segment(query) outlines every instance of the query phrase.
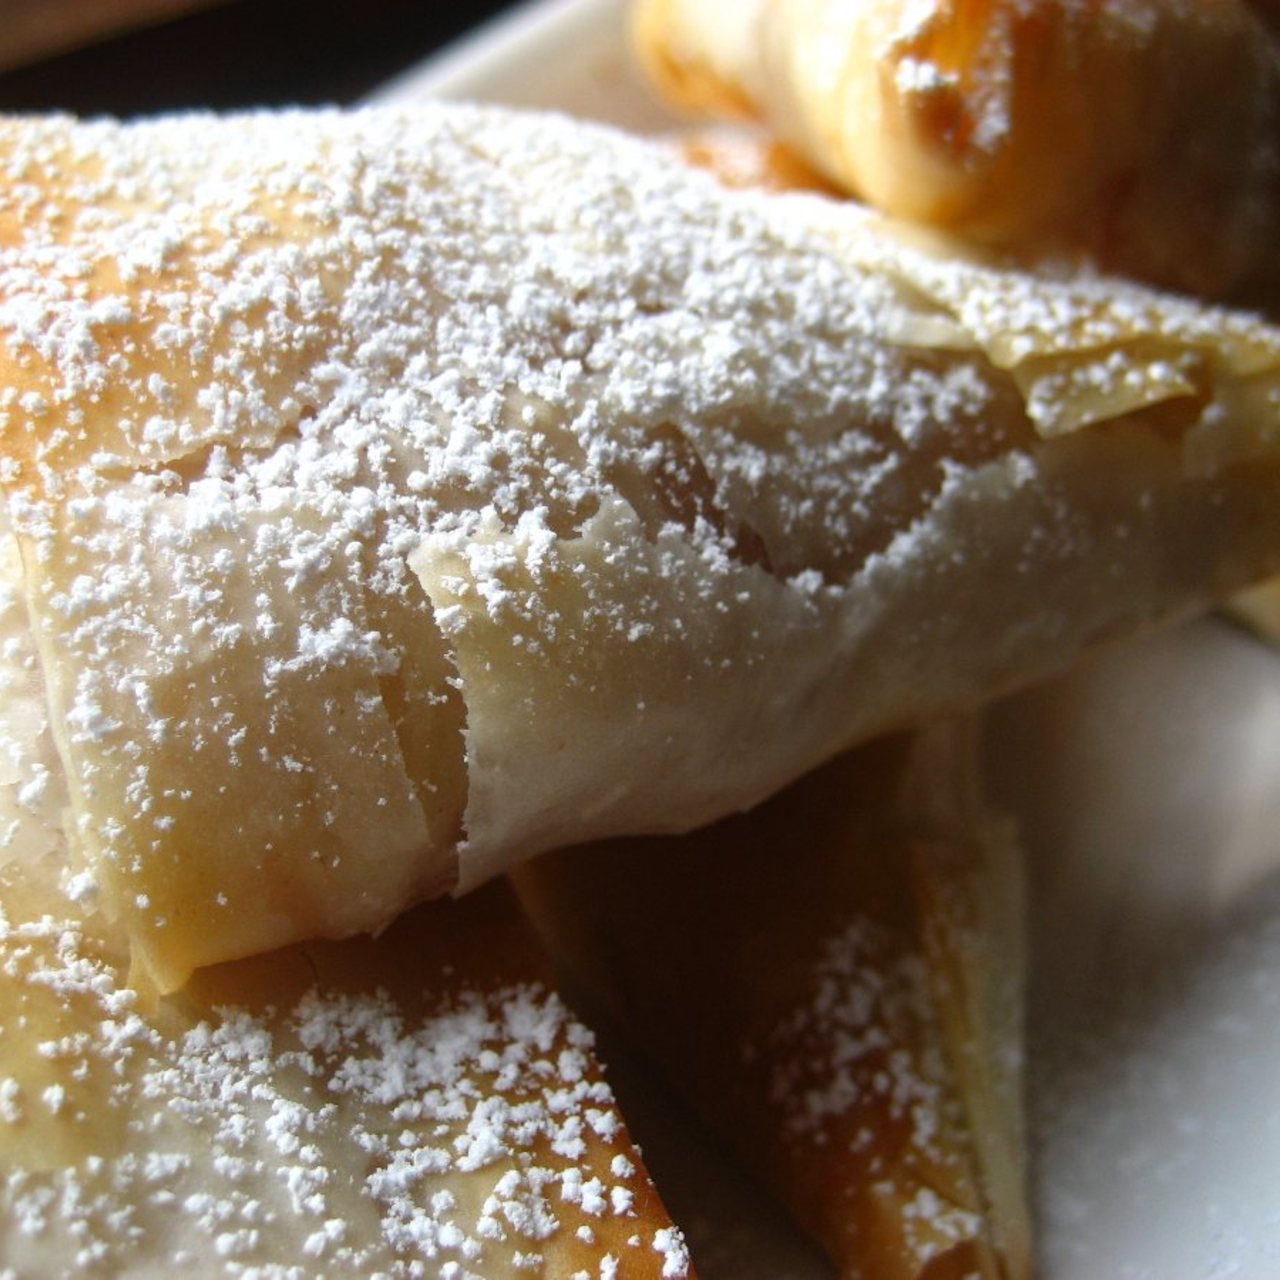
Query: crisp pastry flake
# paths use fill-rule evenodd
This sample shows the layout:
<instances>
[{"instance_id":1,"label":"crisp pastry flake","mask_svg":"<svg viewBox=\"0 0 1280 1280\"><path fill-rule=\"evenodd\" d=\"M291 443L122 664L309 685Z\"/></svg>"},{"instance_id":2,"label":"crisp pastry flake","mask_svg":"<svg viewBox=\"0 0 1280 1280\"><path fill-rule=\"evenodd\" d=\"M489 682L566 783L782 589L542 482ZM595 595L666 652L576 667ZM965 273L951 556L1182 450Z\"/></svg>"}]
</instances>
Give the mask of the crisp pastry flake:
<instances>
[{"instance_id":1,"label":"crisp pastry flake","mask_svg":"<svg viewBox=\"0 0 1280 1280\"><path fill-rule=\"evenodd\" d=\"M185 1266L204 1276L297 1280L301 1277L599 1280L621 1275L667 1280L692 1273L683 1241L653 1188L593 1052L592 1036L561 1001L547 960L504 883L412 911L378 938L315 943L204 970L178 995L158 996L131 960L128 938L97 909L93 874L71 862L61 823L65 795L54 770L44 708L31 694L33 656L20 595L7 583L0 594L0 1146L0 1275L28 1280L72 1274L138 1280Z\"/></svg>"},{"instance_id":2,"label":"crisp pastry flake","mask_svg":"<svg viewBox=\"0 0 1280 1280\"><path fill-rule=\"evenodd\" d=\"M129 124L15 118L0 124L0 466L39 663L31 684L46 706L66 799L68 853L154 983L172 991L196 968L298 941L378 930L413 901L473 886L541 850L628 832L686 829L748 806L853 742L951 710L1065 665L1091 644L1187 611L1275 568L1280 557L1280 334L1249 316L1201 308L1105 280L1046 281L966 258L863 211L816 197L734 192L671 163L664 149L562 119L439 104L421 110L192 116Z\"/></svg>"},{"instance_id":3,"label":"crisp pastry flake","mask_svg":"<svg viewBox=\"0 0 1280 1280\"><path fill-rule=\"evenodd\" d=\"M0 879L0 1242L7 1275L149 1277L177 1265L204 1275L281 1280L313 1275L458 1280L632 1276L661 1280L692 1275L683 1241L661 1205L593 1055L591 1035L564 1006L504 884L491 885L463 902L436 902L412 912L379 939L315 944L204 971L178 996L152 998L129 985L127 953L102 923L10 867Z\"/></svg>"},{"instance_id":4,"label":"crisp pastry flake","mask_svg":"<svg viewBox=\"0 0 1280 1280\"><path fill-rule=\"evenodd\" d=\"M549 855L515 872L521 894L552 949L630 1030L714 1131L785 1203L799 1224L824 1246L846 1280L1027 1280L1031 1265L1021 1078L1024 950L1020 860L1007 821L988 811L979 796L974 725L938 725L905 740L888 739L841 758L755 810L675 841L637 840Z\"/></svg>"}]
</instances>

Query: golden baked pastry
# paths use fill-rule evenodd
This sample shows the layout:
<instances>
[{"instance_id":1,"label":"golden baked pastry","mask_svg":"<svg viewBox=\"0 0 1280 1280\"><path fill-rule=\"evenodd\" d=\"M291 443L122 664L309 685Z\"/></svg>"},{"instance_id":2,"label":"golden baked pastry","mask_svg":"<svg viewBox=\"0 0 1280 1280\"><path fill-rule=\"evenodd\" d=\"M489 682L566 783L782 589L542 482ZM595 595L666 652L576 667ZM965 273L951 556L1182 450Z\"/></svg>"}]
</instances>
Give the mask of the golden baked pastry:
<instances>
[{"instance_id":1,"label":"golden baked pastry","mask_svg":"<svg viewBox=\"0 0 1280 1280\"><path fill-rule=\"evenodd\" d=\"M592 1052L591 1035L564 1006L504 884L417 909L379 938L315 944L203 971L181 995L152 1000L128 986L126 952L100 921L16 876L11 864L0 879L0 1259L24 1280L71 1275L142 1277L176 1266L196 1274L280 1280L305 1275L569 1280L575 1276L692 1277L684 1244L660 1203Z\"/></svg>"},{"instance_id":2,"label":"golden baked pastry","mask_svg":"<svg viewBox=\"0 0 1280 1280\"><path fill-rule=\"evenodd\" d=\"M826 195L838 195L836 189L792 152L765 134L755 129L743 130L722 126L680 132L665 139L686 164L713 172L723 184L736 189L779 192L809 191Z\"/></svg>"},{"instance_id":3,"label":"golden baked pastry","mask_svg":"<svg viewBox=\"0 0 1280 1280\"><path fill-rule=\"evenodd\" d=\"M854 207L811 197L728 191L648 144L564 120L440 104L417 111L184 117L131 124L12 118L0 130L0 470L39 659L31 696L49 709L55 783L66 788L68 858L130 940L139 972L171 991L195 968L311 938L378 930L413 901L474 885L543 849L629 832L683 830L748 806L851 743L961 707L1070 663L1091 644L1177 615L1275 569L1280 558L1280 333L1250 318L1091 278L1051 281L982 264Z\"/></svg>"},{"instance_id":4,"label":"golden baked pastry","mask_svg":"<svg viewBox=\"0 0 1280 1280\"><path fill-rule=\"evenodd\" d=\"M1111 270L1198 293L1218 293L1277 274L1272 228L1280 214L1280 43L1265 11L1240 0L1130 0L1118 5L1069 0L923 0L637 0L633 10L634 39L644 68L672 102L696 113L759 119L832 181L889 213L1034 258L1050 252L1081 253Z\"/></svg>"},{"instance_id":5,"label":"golden baked pastry","mask_svg":"<svg viewBox=\"0 0 1280 1280\"><path fill-rule=\"evenodd\" d=\"M725 126L680 133L668 141L684 162L713 173L718 180L730 187L773 191L824 190L823 182L760 129ZM1280 580L1272 579L1237 594L1224 607L1229 614L1260 637L1274 643L1280 643Z\"/></svg>"},{"instance_id":6,"label":"golden baked pastry","mask_svg":"<svg viewBox=\"0 0 1280 1280\"><path fill-rule=\"evenodd\" d=\"M848 1280L1027 1280L1031 1263L1022 1127L1020 1014L1023 942L1019 863L1006 824L985 810L976 789L974 753L967 728L938 725L909 740L886 740L841 758L753 812L675 841L639 840L549 855L514 873L532 916L573 971L598 992L725 1142L785 1201L799 1223L821 1241Z\"/></svg>"},{"instance_id":7,"label":"golden baked pastry","mask_svg":"<svg viewBox=\"0 0 1280 1280\"><path fill-rule=\"evenodd\" d=\"M300 946L199 972L181 994L162 997L131 980L128 939L95 909L93 885L66 865L55 763L43 708L32 687L34 657L9 553L0 562L0 873L0 1274L34 1280L71 1275L140 1278L177 1266L203 1277L483 1277L494 1280L693 1276L683 1242L661 1204L594 1057L591 1035L559 999L548 963L506 885L497 882L460 901L438 901L409 913L378 938Z\"/></svg>"}]
</instances>

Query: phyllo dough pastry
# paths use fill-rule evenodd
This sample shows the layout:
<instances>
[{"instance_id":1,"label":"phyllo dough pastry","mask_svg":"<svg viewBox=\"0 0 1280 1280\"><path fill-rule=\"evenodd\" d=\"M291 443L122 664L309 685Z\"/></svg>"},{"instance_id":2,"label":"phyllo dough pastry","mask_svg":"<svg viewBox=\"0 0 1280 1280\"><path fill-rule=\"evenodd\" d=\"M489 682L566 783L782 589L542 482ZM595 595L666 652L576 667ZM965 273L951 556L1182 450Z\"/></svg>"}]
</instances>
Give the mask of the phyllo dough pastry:
<instances>
[{"instance_id":1,"label":"phyllo dough pastry","mask_svg":"<svg viewBox=\"0 0 1280 1280\"><path fill-rule=\"evenodd\" d=\"M417 111L186 117L132 124L13 118L0 126L0 467L39 659L32 696L48 705L70 857L157 986L174 990L194 968L311 938L378 930L411 902L480 882L536 851L628 832L686 829L750 805L851 743L976 701L1067 664L1091 644L1173 616L1274 569L1280 556L1280 333L1252 319L1097 280L1050 282L961 259L859 209L814 197L732 192L647 144L565 120L443 105Z\"/></svg>"},{"instance_id":2,"label":"phyllo dough pastry","mask_svg":"<svg viewBox=\"0 0 1280 1280\"><path fill-rule=\"evenodd\" d=\"M834 182L889 213L1026 255L1078 250L1112 270L1199 293L1222 293L1262 271L1275 283L1277 261L1272 230L1280 213L1280 48L1272 14L1243 0L981 0L636 0L633 23L640 60L675 104L707 115L758 118Z\"/></svg>"},{"instance_id":3,"label":"phyllo dough pastry","mask_svg":"<svg viewBox=\"0 0 1280 1280\"><path fill-rule=\"evenodd\" d=\"M0 824L8 838L0 863L0 1274L32 1280L65 1276L156 1277L180 1267L196 1275L282 1280L303 1276L593 1280L692 1276L684 1244L651 1184L592 1050L592 1036L557 996L548 960L505 884L495 883L461 901L434 902L409 913L378 938L316 943L204 970L177 996L160 997L131 981L128 940L104 918L84 877L68 876L43 708L31 695L31 655L16 594L0 586Z\"/></svg>"},{"instance_id":4,"label":"phyllo dough pastry","mask_svg":"<svg viewBox=\"0 0 1280 1280\"><path fill-rule=\"evenodd\" d=\"M549 971L504 885L418 908L380 938L303 946L201 972L183 994L152 1001L129 987L120 941L57 898L5 874L0 884L0 1258L26 1280L69 1275L156 1276L176 1266L198 1273L278 1280L305 1275L565 1280L617 1276L664 1280L692 1275L684 1243L659 1201L592 1052L592 1036L556 996Z\"/></svg>"},{"instance_id":5,"label":"phyllo dough pastry","mask_svg":"<svg viewBox=\"0 0 1280 1280\"><path fill-rule=\"evenodd\" d=\"M774 1189L850 1280L1025 1280L1031 1274L1020 1076L1023 951L1020 864L1006 823L985 809L975 782L976 758L968 728L939 725L911 741L888 740L843 757L753 812L675 841L639 840L551 855L515 873L535 920L580 979L603 997L719 1135Z\"/></svg>"}]
</instances>

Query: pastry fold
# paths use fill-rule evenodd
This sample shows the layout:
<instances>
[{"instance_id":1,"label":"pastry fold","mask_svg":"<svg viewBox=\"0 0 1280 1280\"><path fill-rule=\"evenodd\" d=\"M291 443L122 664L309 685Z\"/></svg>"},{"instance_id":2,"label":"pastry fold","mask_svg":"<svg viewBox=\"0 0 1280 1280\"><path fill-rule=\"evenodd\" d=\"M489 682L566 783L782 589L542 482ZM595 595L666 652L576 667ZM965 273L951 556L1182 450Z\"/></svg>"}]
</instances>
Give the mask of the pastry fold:
<instances>
[{"instance_id":1,"label":"pastry fold","mask_svg":"<svg viewBox=\"0 0 1280 1280\"><path fill-rule=\"evenodd\" d=\"M76 1274L137 1278L184 1266L203 1276L415 1276L567 1279L575 1275L693 1276L682 1239L661 1205L593 1054L591 1035L558 998L547 965L504 884L413 911L379 939L314 944L203 971L180 996L151 999L129 985L127 950L103 923L8 866L0 883L0 1257L27 1280Z\"/></svg>"},{"instance_id":2,"label":"pastry fold","mask_svg":"<svg viewBox=\"0 0 1280 1280\"><path fill-rule=\"evenodd\" d=\"M1007 822L987 809L978 789L975 726L954 724L876 743L831 763L753 812L674 841L638 840L548 855L515 873L523 899L549 944L580 982L605 1002L724 1142L773 1189L850 1280L940 1280L944 1277L1027 1280L1031 1264L1021 1084L1021 1013L1024 958L1021 865Z\"/></svg>"},{"instance_id":3,"label":"pastry fold","mask_svg":"<svg viewBox=\"0 0 1280 1280\"><path fill-rule=\"evenodd\" d=\"M1049 252L1079 252L1110 270L1198 293L1219 293L1277 275L1272 229L1280 212L1280 45L1269 9L1239 0L1148 0L1112 5L1073 0L686 0L637 0L633 10L635 41L642 64L672 102L701 114L759 119L835 183L889 213L1034 258Z\"/></svg>"},{"instance_id":4,"label":"pastry fold","mask_svg":"<svg viewBox=\"0 0 1280 1280\"><path fill-rule=\"evenodd\" d=\"M158 997L131 963L128 937L97 909L87 877L69 873L45 712L31 690L32 658L18 594L7 584L0 593L0 821L7 838L0 883L0 1260L25 1280L74 1274L139 1280L185 1266L201 1276L518 1278L627 1275L656 1280L692 1274L683 1242L652 1186L593 1052L591 1035L560 1000L549 964L506 884L495 883L461 901L434 902L409 913L379 938L304 945L204 970L179 995Z\"/></svg>"},{"instance_id":5,"label":"pastry fold","mask_svg":"<svg viewBox=\"0 0 1280 1280\"><path fill-rule=\"evenodd\" d=\"M1067 664L1092 644L1181 614L1279 567L1280 333L1251 318L1092 278L1052 281L987 265L861 210L814 197L732 192L647 144L564 120L441 104L418 111L186 117L132 124L12 118L0 130L0 468L37 658L31 697L46 706L70 863L129 938L140 973L171 991L196 968L309 938L377 931L413 901L474 886L534 852L617 834L684 830L753 804L851 743L977 702Z\"/></svg>"}]
</instances>

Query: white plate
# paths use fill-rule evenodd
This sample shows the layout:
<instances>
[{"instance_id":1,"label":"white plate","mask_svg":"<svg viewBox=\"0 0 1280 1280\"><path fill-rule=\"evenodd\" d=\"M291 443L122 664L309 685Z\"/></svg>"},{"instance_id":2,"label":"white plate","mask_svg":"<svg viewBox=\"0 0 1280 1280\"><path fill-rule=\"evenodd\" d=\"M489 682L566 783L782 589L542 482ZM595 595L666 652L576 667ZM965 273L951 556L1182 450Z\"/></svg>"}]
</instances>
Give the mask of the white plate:
<instances>
[{"instance_id":1,"label":"white plate","mask_svg":"<svg viewBox=\"0 0 1280 1280\"><path fill-rule=\"evenodd\" d=\"M1280 660L1255 639L1214 620L1127 647L1042 690L1005 702L990 717L992 789L1020 816L1030 857L1032 890L1031 1118L1034 1137L1034 1187L1043 1280L1270 1280L1280 1275ZM544 0L522 6L385 87L378 99L401 102L440 96L561 110L644 132L674 124L641 86L627 57L622 0ZM696 1131L683 1111L621 1046L607 1044L619 1090L672 1211L687 1228L703 1280L819 1280L830 1271Z\"/></svg>"},{"instance_id":2,"label":"white plate","mask_svg":"<svg viewBox=\"0 0 1280 1280\"><path fill-rule=\"evenodd\" d=\"M546 0L517 6L384 86L371 100L405 102L437 97L486 101L524 108L560 110L581 118L608 122L639 133L661 130L676 123L639 81L627 51L623 0Z\"/></svg>"},{"instance_id":3,"label":"white plate","mask_svg":"<svg viewBox=\"0 0 1280 1280\"><path fill-rule=\"evenodd\" d=\"M991 715L992 790L1022 819L1032 872L1031 1112L1039 1240L1045 1280L1268 1280L1280 1276L1280 793L1280 661L1272 650L1222 621L1207 620L1108 654L1062 680L997 707Z\"/></svg>"}]
</instances>

